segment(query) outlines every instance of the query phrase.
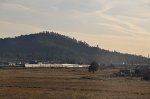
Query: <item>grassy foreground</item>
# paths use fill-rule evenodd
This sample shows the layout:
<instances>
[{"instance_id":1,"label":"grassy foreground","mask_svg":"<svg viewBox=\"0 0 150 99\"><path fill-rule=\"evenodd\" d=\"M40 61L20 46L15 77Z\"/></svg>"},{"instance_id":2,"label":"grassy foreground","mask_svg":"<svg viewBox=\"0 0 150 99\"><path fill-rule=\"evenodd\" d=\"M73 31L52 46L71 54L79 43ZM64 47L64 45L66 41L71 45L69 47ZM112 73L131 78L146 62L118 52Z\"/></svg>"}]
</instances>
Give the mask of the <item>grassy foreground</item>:
<instances>
[{"instance_id":1,"label":"grassy foreground","mask_svg":"<svg viewBox=\"0 0 150 99\"><path fill-rule=\"evenodd\" d=\"M88 73L87 70L82 70L76 69L78 70L68 69L42 69L38 68L40 69L0 69L0 99L150 99L150 82L148 81L144 81L137 79L126 78L118 77L114 77L111 75L119 70L115 69L108 69L100 71L94 74Z\"/></svg>"}]
</instances>

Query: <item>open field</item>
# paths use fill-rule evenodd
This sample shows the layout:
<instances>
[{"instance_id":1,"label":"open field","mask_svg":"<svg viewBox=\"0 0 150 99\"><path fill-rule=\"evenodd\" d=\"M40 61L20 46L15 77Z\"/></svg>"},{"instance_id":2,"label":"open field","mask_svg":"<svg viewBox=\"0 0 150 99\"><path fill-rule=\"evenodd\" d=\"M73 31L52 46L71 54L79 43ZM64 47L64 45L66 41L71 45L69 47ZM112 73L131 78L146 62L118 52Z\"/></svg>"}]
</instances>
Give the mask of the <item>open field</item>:
<instances>
[{"instance_id":1,"label":"open field","mask_svg":"<svg viewBox=\"0 0 150 99\"><path fill-rule=\"evenodd\" d=\"M144 81L139 79L135 79L118 77L114 77L111 75L119 70L116 69L108 69L100 71L94 74L87 72L87 70L82 70L76 69L78 70L68 69L58 69L39 68L35 69L0 69L0 99L150 99L150 82L148 81Z\"/></svg>"}]
</instances>

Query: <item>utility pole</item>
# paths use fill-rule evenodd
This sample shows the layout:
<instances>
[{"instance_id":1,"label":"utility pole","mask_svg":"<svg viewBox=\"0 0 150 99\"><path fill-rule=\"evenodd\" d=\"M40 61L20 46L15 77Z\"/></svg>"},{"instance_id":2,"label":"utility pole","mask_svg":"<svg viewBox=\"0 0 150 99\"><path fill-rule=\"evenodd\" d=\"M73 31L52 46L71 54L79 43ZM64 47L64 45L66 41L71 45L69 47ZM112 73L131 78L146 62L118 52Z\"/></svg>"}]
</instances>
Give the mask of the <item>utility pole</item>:
<instances>
[{"instance_id":1,"label":"utility pole","mask_svg":"<svg viewBox=\"0 0 150 99\"><path fill-rule=\"evenodd\" d=\"M148 53L148 65L150 65L150 57Z\"/></svg>"}]
</instances>

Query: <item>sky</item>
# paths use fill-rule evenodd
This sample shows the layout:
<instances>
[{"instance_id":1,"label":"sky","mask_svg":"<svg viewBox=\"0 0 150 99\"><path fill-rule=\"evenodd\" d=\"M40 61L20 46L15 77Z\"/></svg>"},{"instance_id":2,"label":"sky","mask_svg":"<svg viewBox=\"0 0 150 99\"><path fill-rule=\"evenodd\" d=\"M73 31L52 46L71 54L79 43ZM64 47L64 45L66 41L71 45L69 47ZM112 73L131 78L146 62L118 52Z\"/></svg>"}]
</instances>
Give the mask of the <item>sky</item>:
<instances>
[{"instance_id":1,"label":"sky","mask_svg":"<svg viewBox=\"0 0 150 99\"><path fill-rule=\"evenodd\" d=\"M79 40L85 41L92 46L99 45L100 48L106 49L112 51L118 51L123 53L127 53L146 56L147 57L150 52L150 11L150 0L0 0L0 38L13 37L26 34L35 33L43 31L52 31L60 33L68 36L73 37Z\"/></svg>"}]
</instances>

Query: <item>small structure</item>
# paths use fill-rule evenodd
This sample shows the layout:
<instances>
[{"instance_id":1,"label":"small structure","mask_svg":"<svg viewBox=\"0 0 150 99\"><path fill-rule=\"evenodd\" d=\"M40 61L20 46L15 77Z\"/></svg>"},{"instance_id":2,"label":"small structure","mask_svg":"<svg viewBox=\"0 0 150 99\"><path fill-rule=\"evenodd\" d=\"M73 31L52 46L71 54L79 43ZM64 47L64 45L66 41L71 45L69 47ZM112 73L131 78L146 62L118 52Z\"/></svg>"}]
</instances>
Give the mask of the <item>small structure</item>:
<instances>
[{"instance_id":1,"label":"small structure","mask_svg":"<svg viewBox=\"0 0 150 99\"><path fill-rule=\"evenodd\" d=\"M122 69L124 70L120 70L119 74L120 72L120 76L133 76L135 74L135 70L133 69Z\"/></svg>"},{"instance_id":2,"label":"small structure","mask_svg":"<svg viewBox=\"0 0 150 99\"><path fill-rule=\"evenodd\" d=\"M15 66L16 64L17 63L11 62L9 62L9 66Z\"/></svg>"}]
</instances>

